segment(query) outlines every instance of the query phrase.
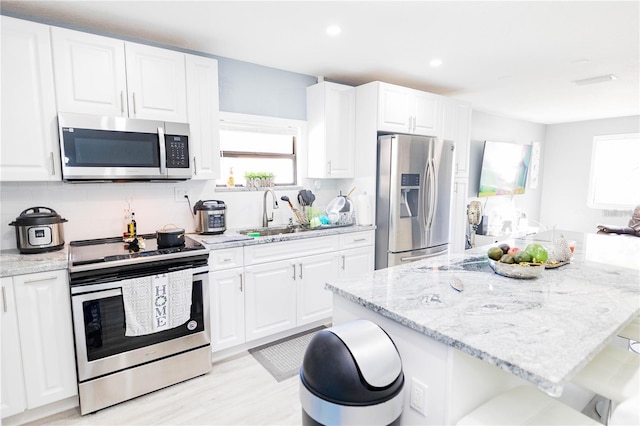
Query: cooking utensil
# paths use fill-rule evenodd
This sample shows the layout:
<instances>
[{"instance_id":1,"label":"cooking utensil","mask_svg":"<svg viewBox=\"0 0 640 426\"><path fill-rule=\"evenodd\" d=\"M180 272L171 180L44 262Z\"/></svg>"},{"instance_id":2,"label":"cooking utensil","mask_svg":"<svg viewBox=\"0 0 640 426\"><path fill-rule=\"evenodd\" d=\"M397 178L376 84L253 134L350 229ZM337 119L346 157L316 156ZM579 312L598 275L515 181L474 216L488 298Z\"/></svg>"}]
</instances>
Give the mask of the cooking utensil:
<instances>
[{"instance_id":1,"label":"cooking utensil","mask_svg":"<svg viewBox=\"0 0 640 426\"><path fill-rule=\"evenodd\" d=\"M8 225L16 227L16 243L20 253L29 254L46 252L59 250L63 248L65 243L64 238L63 223L68 221L56 213L56 211L47 207L38 206L29 208L21 212L18 218Z\"/></svg>"},{"instance_id":2,"label":"cooking utensil","mask_svg":"<svg viewBox=\"0 0 640 426\"><path fill-rule=\"evenodd\" d=\"M281 200L288 202L289 205L296 217L298 222L303 225L307 225L308 221L300 211L294 207L290 200L288 196L281 196Z\"/></svg>"},{"instance_id":3,"label":"cooking utensil","mask_svg":"<svg viewBox=\"0 0 640 426\"><path fill-rule=\"evenodd\" d=\"M313 206L312 205L316 198L314 194L309 190L307 190L307 201L309 206Z\"/></svg>"},{"instance_id":4,"label":"cooking utensil","mask_svg":"<svg viewBox=\"0 0 640 426\"><path fill-rule=\"evenodd\" d=\"M166 225L160 230L156 231L157 242L158 248L165 248L183 246L185 243L185 231L183 228L179 228L173 224ZM171 226L173 228L168 228Z\"/></svg>"}]
</instances>

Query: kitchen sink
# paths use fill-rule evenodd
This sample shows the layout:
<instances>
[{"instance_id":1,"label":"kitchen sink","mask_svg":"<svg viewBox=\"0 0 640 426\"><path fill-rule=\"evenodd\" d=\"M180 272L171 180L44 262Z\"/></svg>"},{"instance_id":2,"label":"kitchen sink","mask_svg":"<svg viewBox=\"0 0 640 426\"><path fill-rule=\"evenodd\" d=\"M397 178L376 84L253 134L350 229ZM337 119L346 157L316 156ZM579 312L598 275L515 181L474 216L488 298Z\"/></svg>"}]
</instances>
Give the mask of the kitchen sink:
<instances>
[{"instance_id":1,"label":"kitchen sink","mask_svg":"<svg viewBox=\"0 0 640 426\"><path fill-rule=\"evenodd\" d=\"M279 227L263 227L243 229L237 231L239 234L246 235L253 233L258 233L262 236L271 236L275 235L296 233L309 231L310 229L299 227L281 226Z\"/></svg>"}]
</instances>

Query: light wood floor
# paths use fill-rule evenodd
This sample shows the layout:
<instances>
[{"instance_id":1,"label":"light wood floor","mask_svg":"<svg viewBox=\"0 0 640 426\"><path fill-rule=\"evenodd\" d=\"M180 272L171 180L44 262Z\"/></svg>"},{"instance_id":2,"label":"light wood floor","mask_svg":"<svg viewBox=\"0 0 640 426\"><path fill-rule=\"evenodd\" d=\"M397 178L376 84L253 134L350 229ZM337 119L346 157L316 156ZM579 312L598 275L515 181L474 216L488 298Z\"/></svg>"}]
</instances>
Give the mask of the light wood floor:
<instances>
[{"instance_id":1,"label":"light wood floor","mask_svg":"<svg viewBox=\"0 0 640 426\"><path fill-rule=\"evenodd\" d=\"M247 354L228 360L215 363L210 374L190 380L81 417L78 409L69 410L30 425L297 425L301 424L301 410L298 394L299 378L296 376L278 383L251 355Z\"/></svg>"}]
</instances>

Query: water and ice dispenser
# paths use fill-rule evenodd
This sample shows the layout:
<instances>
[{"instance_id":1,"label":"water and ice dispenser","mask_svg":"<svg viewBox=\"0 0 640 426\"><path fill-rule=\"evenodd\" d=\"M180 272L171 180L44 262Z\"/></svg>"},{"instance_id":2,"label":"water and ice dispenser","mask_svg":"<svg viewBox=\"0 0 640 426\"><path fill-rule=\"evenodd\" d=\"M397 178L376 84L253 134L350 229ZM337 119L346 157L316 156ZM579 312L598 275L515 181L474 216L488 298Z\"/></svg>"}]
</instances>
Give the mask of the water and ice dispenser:
<instances>
[{"instance_id":1,"label":"water and ice dispenser","mask_svg":"<svg viewBox=\"0 0 640 426\"><path fill-rule=\"evenodd\" d=\"M400 216L401 218L408 217L417 217L418 213L420 193L420 174L401 174L401 179Z\"/></svg>"}]
</instances>

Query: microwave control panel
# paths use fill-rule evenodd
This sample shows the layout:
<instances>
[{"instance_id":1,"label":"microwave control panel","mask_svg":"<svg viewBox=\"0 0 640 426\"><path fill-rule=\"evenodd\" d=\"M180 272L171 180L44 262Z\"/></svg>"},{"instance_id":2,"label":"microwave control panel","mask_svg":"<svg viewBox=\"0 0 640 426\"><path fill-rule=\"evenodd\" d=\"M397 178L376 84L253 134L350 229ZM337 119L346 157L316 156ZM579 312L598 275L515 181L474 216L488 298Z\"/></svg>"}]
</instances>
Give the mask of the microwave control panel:
<instances>
[{"instance_id":1,"label":"microwave control panel","mask_svg":"<svg viewBox=\"0 0 640 426\"><path fill-rule=\"evenodd\" d=\"M188 138L187 136L165 135L166 157L166 168L189 168L189 157Z\"/></svg>"}]
</instances>

